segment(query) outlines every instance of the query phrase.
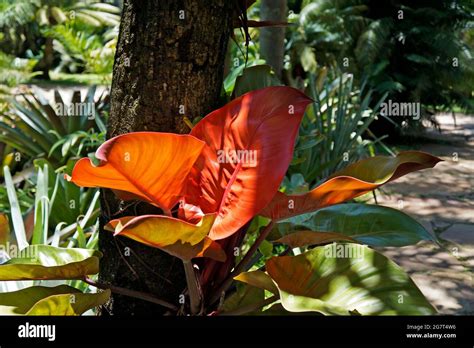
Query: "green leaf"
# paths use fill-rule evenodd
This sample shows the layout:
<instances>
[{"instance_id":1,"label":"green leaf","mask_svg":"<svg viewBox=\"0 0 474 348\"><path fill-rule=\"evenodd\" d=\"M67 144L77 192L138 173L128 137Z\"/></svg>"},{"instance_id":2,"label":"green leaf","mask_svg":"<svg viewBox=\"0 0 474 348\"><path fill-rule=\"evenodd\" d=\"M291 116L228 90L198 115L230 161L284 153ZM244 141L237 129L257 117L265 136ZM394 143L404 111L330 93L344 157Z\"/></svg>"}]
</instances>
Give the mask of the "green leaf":
<instances>
[{"instance_id":1,"label":"green leaf","mask_svg":"<svg viewBox=\"0 0 474 348\"><path fill-rule=\"evenodd\" d=\"M28 246L26 234L23 220L20 207L11 175L8 166L3 167L4 172L4 176L5 184L7 190L8 200L9 200L13 227L17 243L20 248L24 248Z\"/></svg>"},{"instance_id":2,"label":"green leaf","mask_svg":"<svg viewBox=\"0 0 474 348\"><path fill-rule=\"evenodd\" d=\"M398 210L383 206L353 203L335 205L321 209L313 213L291 219L286 220L279 229L283 231L291 229L302 230L307 229L318 232L335 233L341 234L349 237L361 243L374 246L403 246L415 244L421 240L427 240L434 241L437 239L432 235L420 224L410 216Z\"/></svg>"},{"instance_id":3,"label":"green leaf","mask_svg":"<svg viewBox=\"0 0 474 348\"><path fill-rule=\"evenodd\" d=\"M248 92L266 87L273 86L281 86L282 84L279 80L273 73L269 65L256 65L243 70L243 74L236 79L235 86L233 93L234 97L240 96Z\"/></svg>"},{"instance_id":4,"label":"green leaf","mask_svg":"<svg viewBox=\"0 0 474 348\"><path fill-rule=\"evenodd\" d=\"M272 243L265 240L264 240L258 248L262 255L266 258L268 258L272 256L273 254L273 245Z\"/></svg>"},{"instance_id":5,"label":"green leaf","mask_svg":"<svg viewBox=\"0 0 474 348\"><path fill-rule=\"evenodd\" d=\"M231 71L226 77L223 84L224 85L224 89L229 96L234 89L237 77L242 74L243 70L247 67L243 64L236 68ZM260 59L255 61L254 64L264 64L265 62L266 61Z\"/></svg>"},{"instance_id":6,"label":"green leaf","mask_svg":"<svg viewBox=\"0 0 474 348\"><path fill-rule=\"evenodd\" d=\"M224 313L234 311L240 308L248 306L262 301L265 299L264 292L262 289L252 286L247 286L245 285L237 287L237 291L228 297L225 300L220 311Z\"/></svg>"},{"instance_id":7,"label":"green leaf","mask_svg":"<svg viewBox=\"0 0 474 348\"><path fill-rule=\"evenodd\" d=\"M278 286L282 303L286 310L294 312L304 312L313 311L328 315L347 315L351 314L374 315L425 315L436 314L435 310L407 274L396 264L381 254L366 246L350 243L335 243L325 246L317 247L297 256L286 256L274 257L266 262L266 269L268 273Z\"/></svg>"},{"instance_id":8,"label":"green leaf","mask_svg":"<svg viewBox=\"0 0 474 348\"><path fill-rule=\"evenodd\" d=\"M84 294L72 287L64 285L53 287L35 286L12 292L4 293L0 293L0 315L80 315L86 311L97 306L105 303L110 296L110 290L99 293Z\"/></svg>"},{"instance_id":9,"label":"green leaf","mask_svg":"<svg viewBox=\"0 0 474 348\"><path fill-rule=\"evenodd\" d=\"M433 65L434 61L430 59L420 55L416 54L407 54L409 55L405 55L405 58L410 61L413 62L421 64Z\"/></svg>"},{"instance_id":10,"label":"green leaf","mask_svg":"<svg viewBox=\"0 0 474 348\"><path fill-rule=\"evenodd\" d=\"M304 231L296 231L282 237L274 241L274 243L279 243L287 245L291 248L298 248L307 246L325 244L336 241L348 241L355 242L352 238L338 233L326 232Z\"/></svg>"},{"instance_id":11,"label":"green leaf","mask_svg":"<svg viewBox=\"0 0 474 348\"><path fill-rule=\"evenodd\" d=\"M45 245L33 245L21 250L18 257L11 259L0 265L0 280L41 280L64 279L80 279L87 275L98 273L99 269L99 260L101 253L95 250L74 248L62 248Z\"/></svg>"},{"instance_id":12,"label":"green leaf","mask_svg":"<svg viewBox=\"0 0 474 348\"><path fill-rule=\"evenodd\" d=\"M43 167L38 169L36 190L34 212L34 226L32 238L32 244L46 244L48 231L49 213L49 207L50 205L48 193L48 166L44 165Z\"/></svg>"}]
</instances>

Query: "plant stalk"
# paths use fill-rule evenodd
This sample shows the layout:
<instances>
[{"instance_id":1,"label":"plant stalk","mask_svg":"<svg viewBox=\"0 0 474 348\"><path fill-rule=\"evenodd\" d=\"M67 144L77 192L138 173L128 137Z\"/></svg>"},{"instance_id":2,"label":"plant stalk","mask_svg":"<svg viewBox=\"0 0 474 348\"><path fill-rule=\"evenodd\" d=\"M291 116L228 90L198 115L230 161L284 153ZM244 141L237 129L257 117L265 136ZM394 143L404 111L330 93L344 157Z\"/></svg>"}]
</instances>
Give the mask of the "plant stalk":
<instances>
[{"instance_id":1,"label":"plant stalk","mask_svg":"<svg viewBox=\"0 0 474 348\"><path fill-rule=\"evenodd\" d=\"M270 221L270 222L261 233L249 250L242 259L219 287L213 294L210 300L211 305L218 301L221 297L222 293L226 291L230 286L232 284L233 278L246 269L252 259L253 254L255 253L260 245L266 238L272 229L274 225L274 221Z\"/></svg>"},{"instance_id":2,"label":"plant stalk","mask_svg":"<svg viewBox=\"0 0 474 348\"><path fill-rule=\"evenodd\" d=\"M158 298L150 294L142 292L124 288L108 284L104 284L93 280L89 278L84 278L83 281L88 284L97 288L102 289L110 289L114 293L121 295L135 298L160 305L174 311L178 311L178 308L172 304L164 300Z\"/></svg>"},{"instance_id":3,"label":"plant stalk","mask_svg":"<svg viewBox=\"0 0 474 348\"><path fill-rule=\"evenodd\" d=\"M195 272L193 265L191 261L184 261L183 259L183 263L185 271L186 279L188 287L188 292L190 300L190 310L192 315L196 315L200 312L201 300L202 299L200 291L200 287Z\"/></svg>"}]
</instances>

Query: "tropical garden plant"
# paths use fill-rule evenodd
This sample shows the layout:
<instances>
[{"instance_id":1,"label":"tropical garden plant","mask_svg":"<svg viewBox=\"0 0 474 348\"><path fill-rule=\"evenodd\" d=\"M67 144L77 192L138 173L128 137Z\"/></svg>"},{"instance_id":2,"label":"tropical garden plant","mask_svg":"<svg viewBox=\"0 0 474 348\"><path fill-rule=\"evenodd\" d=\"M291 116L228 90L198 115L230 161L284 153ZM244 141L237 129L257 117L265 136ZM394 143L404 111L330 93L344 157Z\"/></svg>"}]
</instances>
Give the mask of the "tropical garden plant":
<instances>
[{"instance_id":1,"label":"tropical garden plant","mask_svg":"<svg viewBox=\"0 0 474 348\"><path fill-rule=\"evenodd\" d=\"M98 191L89 202L83 215L76 212L86 201L77 188L63 180L62 174L51 173L51 166L43 160L37 163L37 175L33 208L24 214L8 166L4 167L5 186L7 193L9 212L0 214L0 315L16 315L20 314L37 315L61 314L66 315L81 314L107 300L108 292L96 293L96 289L83 282L76 280L82 273L91 274L98 272L98 260L100 253L96 250L98 237ZM68 216L76 214L78 220L71 223L67 222ZM78 208L67 203L77 201ZM63 221L56 223L56 219L61 217ZM55 179L51 186L51 177Z\"/></svg>"},{"instance_id":2,"label":"tropical garden plant","mask_svg":"<svg viewBox=\"0 0 474 348\"><path fill-rule=\"evenodd\" d=\"M120 199L144 201L161 209L161 215L121 216L108 222L105 229L118 237L126 237L162 250L182 260L188 285L182 294L187 301L166 302L153 296L96 282L88 276L97 272L98 253L82 251L78 258L52 258L62 264L47 264L44 257L37 258L35 266L24 266L26 259L18 258L0 265L0 280L33 279L79 279L99 288L108 289L163 305L172 313L200 315L312 312L341 315L408 314L432 314L436 312L406 273L397 265L374 249L379 246L401 246L435 238L408 215L389 208L346 202L411 172L433 167L440 159L425 153L416 151L403 152L393 157L378 156L359 161L335 173L309 192L291 195L280 192L279 188L292 159L296 137L304 112L312 100L298 90L289 87L275 86L246 93L205 117L194 126L189 135L152 132L139 132L120 135L107 141L99 147L95 155L100 162L97 166L88 158L79 159L68 179L79 186L111 188ZM42 288L30 290L44 307L58 295L45 294ZM251 233L257 233L255 240L244 255L240 252L243 241ZM88 305L103 304L108 293L99 292ZM7 292L1 304L15 308L20 307ZM261 246L269 243L278 255L265 257ZM75 309L67 308L55 314L80 313ZM67 250L53 250L67 254Z\"/></svg>"},{"instance_id":3,"label":"tropical garden plant","mask_svg":"<svg viewBox=\"0 0 474 348\"><path fill-rule=\"evenodd\" d=\"M56 51L64 61L59 67L60 69L71 62L71 71L79 67L99 73L110 73L115 45L112 39L108 43L102 42L100 36L119 24L120 18L120 8L111 4L88 0L84 1L60 1L22 0L18 1L2 0L0 4L2 15L0 19L0 28L3 38L0 48L5 52L23 57L28 56L37 60L35 70L41 72L44 78L49 78L49 72L55 65ZM92 38L88 44L84 38L86 34ZM100 43L104 43L106 47L100 47Z\"/></svg>"},{"instance_id":4,"label":"tropical garden plant","mask_svg":"<svg viewBox=\"0 0 474 348\"><path fill-rule=\"evenodd\" d=\"M18 151L22 153L22 160L31 161L38 158L48 158L55 168L66 164L71 157L86 155L94 150L103 139L105 134L105 119L109 106L109 97L107 92L96 97L96 86L91 86L82 98L80 91L74 91L70 102L64 100L58 90L54 90L54 103L49 102L42 91L36 89L31 92L8 98L9 106L1 113L0 128L0 141L8 145L11 153ZM3 156L7 161L2 164L12 166L16 163L9 156Z\"/></svg>"},{"instance_id":5,"label":"tropical garden plant","mask_svg":"<svg viewBox=\"0 0 474 348\"><path fill-rule=\"evenodd\" d=\"M401 0L386 2L381 7L379 2L371 0L310 0L306 1L289 1L289 7L293 13L290 20L293 24L287 32L288 80L294 84L300 79L305 79L308 73L314 73L323 67L337 68L344 72L353 73L357 80L366 80L377 99L389 92L389 99L399 102L421 102L423 119L436 123L431 115L440 111L452 111L455 106L468 113L473 107L472 89L473 79L473 48L462 34L472 28L473 12L472 2L463 0L458 1L416 2ZM371 128L379 135L415 134L423 129L423 124L409 117L390 119L379 119Z\"/></svg>"}]
</instances>

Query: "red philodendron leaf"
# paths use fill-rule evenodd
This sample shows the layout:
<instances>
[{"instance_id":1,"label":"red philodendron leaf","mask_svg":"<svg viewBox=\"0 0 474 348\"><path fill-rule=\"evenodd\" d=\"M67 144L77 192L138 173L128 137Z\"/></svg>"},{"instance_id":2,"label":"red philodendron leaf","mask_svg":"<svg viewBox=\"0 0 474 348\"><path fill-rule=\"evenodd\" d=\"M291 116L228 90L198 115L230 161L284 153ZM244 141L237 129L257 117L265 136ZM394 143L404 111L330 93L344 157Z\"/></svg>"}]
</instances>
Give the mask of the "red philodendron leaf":
<instances>
[{"instance_id":1,"label":"red philodendron leaf","mask_svg":"<svg viewBox=\"0 0 474 348\"><path fill-rule=\"evenodd\" d=\"M101 187L113 189L120 198L125 200L137 198L158 206L168 212L177 203L181 196L186 179L194 163L202 151L204 143L192 136L153 132L137 132L117 136L103 143L96 152L96 156L100 161L99 166L94 166L88 158L83 158L76 163L72 173L72 177L65 177L79 186L88 187Z\"/></svg>"},{"instance_id":2,"label":"red philodendron leaf","mask_svg":"<svg viewBox=\"0 0 474 348\"><path fill-rule=\"evenodd\" d=\"M204 213L219 212L209 237L215 240L226 238L234 233L269 203L275 194L285 174L293 155L295 141L301 120L307 105L312 101L301 92L293 88L280 86L265 88L247 93L208 115L193 128L190 134L207 143L193 170L185 201L201 208Z\"/></svg>"},{"instance_id":3,"label":"red philodendron leaf","mask_svg":"<svg viewBox=\"0 0 474 348\"><path fill-rule=\"evenodd\" d=\"M312 190L304 194L296 195L288 195L278 192L268 206L260 212L260 215L271 218L275 220L279 220L306 213L328 206L344 202L373 190L385 184L411 172L434 167L441 159L426 153L417 151L407 151L399 153L396 157L377 156L359 161L332 175L328 180Z\"/></svg>"}]
</instances>

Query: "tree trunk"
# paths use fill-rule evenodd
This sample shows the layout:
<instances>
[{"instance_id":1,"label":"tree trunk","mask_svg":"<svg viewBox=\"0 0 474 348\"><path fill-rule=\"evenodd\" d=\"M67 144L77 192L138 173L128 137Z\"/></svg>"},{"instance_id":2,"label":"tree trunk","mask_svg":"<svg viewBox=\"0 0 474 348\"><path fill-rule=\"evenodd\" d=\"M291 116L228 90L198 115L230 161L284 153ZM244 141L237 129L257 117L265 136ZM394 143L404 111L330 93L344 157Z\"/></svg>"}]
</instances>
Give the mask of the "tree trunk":
<instances>
[{"instance_id":1,"label":"tree trunk","mask_svg":"<svg viewBox=\"0 0 474 348\"><path fill-rule=\"evenodd\" d=\"M124 2L119 38L114 67L111 97L111 111L108 123L108 138L132 131L154 131L180 133L189 133L189 128L184 121L184 116L190 119L207 114L219 105L219 97L222 86L224 59L228 40L232 26L232 1L212 0L204 2L193 0L129 0ZM151 293L178 306L178 300L185 287L185 279L182 262L157 249L147 247L128 239L112 237L111 232L103 231L102 227L109 219L129 215L138 215L146 213L157 213L157 209L144 203L138 204L120 211L119 202L110 191L104 189L102 196L101 234L99 240L99 247L104 254L100 268L100 281L118 286ZM114 295L102 314L126 315L143 314L164 314L166 309L133 298Z\"/></svg>"},{"instance_id":2,"label":"tree trunk","mask_svg":"<svg viewBox=\"0 0 474 348\"><path fill-rule=\"evenodd\" d=\"M260 30L260 54L273 69L278 77L281 78L283 67L284 49L285 27L262 27ZM286 20L287 10L287 0L261 0L260 7L261 21L272 21L283 22Z\"/></svg>"},{"instance_id":3,"label":"tree trunk","mask_svg":"<svg viewBox=\"0 0 474 348\"><path fill-rule=\"evenodd\" d=\"M43 56L41 59L36 65L33 70L34 71L40 71L41 75L38 76L43 79L50 80L49 72L53 65L54 57L53 39L50 37L46 37L44 47Z\"/></svg>"}]
</instances>

